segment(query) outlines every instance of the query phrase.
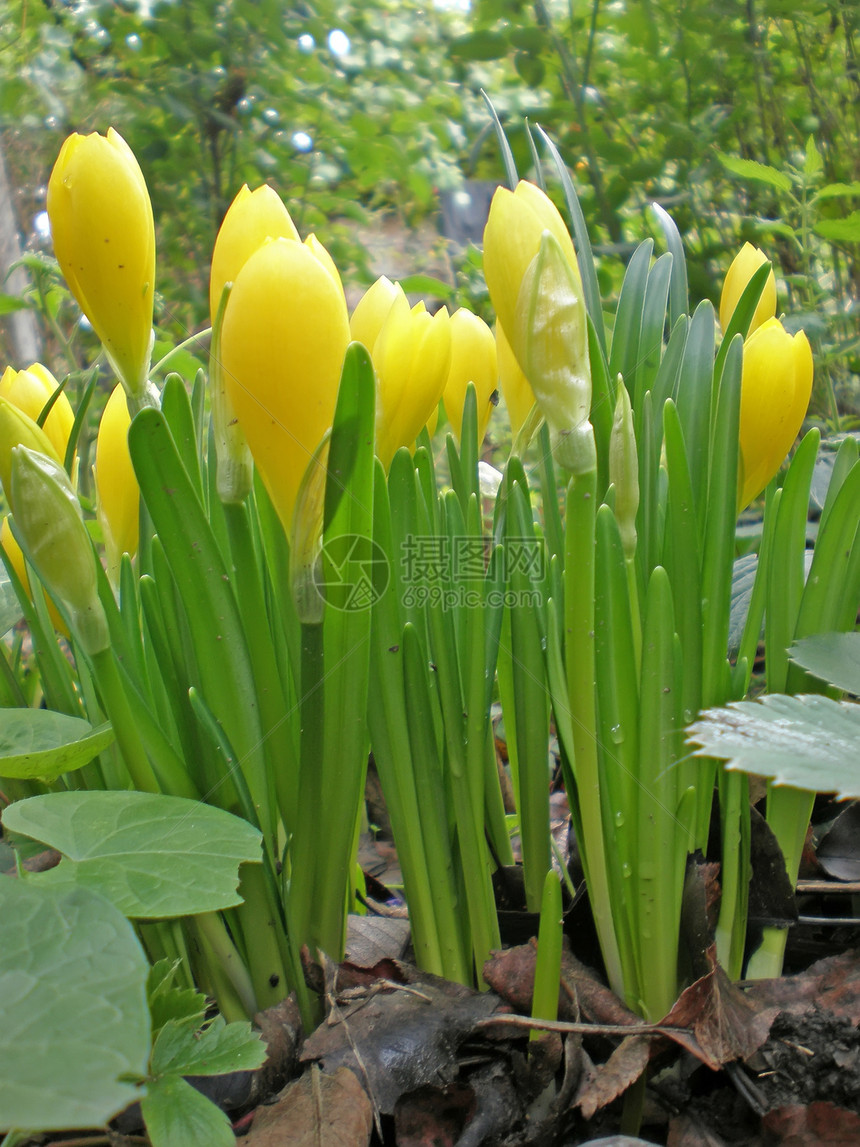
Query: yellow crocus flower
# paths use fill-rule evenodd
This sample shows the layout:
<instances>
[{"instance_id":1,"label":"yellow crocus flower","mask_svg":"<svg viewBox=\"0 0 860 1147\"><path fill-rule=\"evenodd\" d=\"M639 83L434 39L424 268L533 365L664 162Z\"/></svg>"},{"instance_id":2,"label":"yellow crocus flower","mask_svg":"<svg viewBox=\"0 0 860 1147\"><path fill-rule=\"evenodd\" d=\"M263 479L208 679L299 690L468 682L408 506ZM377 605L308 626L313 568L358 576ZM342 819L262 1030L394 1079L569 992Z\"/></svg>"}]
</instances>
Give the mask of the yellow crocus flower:
<instances>
[{"instance_id":1,"label":"yellow crocus flower","mask_svg":"<svg viewBox=\"0 0 860 1147\"><path fill-rule=\"evenodd\" d=\"M770 317L744 342L739 436L740 445L739 508L744 508L761 492L778 470L799 433L810 400L813 378L813 362L811 349L805 333L788 334L778 319Z\"/></svg>"},{"instance_id":2,"label":"yellow crocus flower","mask_svg":"<svg viewBox=\"0 0 860 1147\"><path fill-rule=\"evenodd\" d=\"M450 317L451 363L443 393L444 406L455 439L459 443L467 386L470 381L476 389L478 425L478 446L483 441L493 405L492 398L498 387L498 373L496 342L492 332L484 321L465 308L460 308Z\"/></svg>"},{"instance_id":3,"label":"yellow crocus flower","mask_svg":"<svg viewBox=\"0 0 860 1147\"><path fill-rule=\"evenodd\" d=\"M376 447L378 457L387 469L400 446L411 446L431 417L442 395L451 362L450 318L445 307L431 317L421 301L411 309L402 291L392 305L374 345L372 355L377 377Z\"/></svg>"},{"instance_id":4,"label":"yellow crocus flower","mask_svg":"<svg viewBox=\"0 0 860 1147\"><path fill-rule=\"evenodd\" d=\"M345 299L328 270L303 243L279 237L263 245L248 258L238 274L225 311L221 335L221 363L225 388L259 471L284 526L290 534L297 494L307 467L332 422L345 353L350 339Z\"/></svg>"},{"instance_id":5,"label":"yellow crocus flower","mask_svg":"<svg viewBox=\"0 0 860 1147\"><path fill-rule=\"evenodd\" d=\"M0 395L26 414L35 422L40 413L60 384L43 364L35 363L25 370L16 371L8 366L0 379ZM53 405L43 428L59 457L63 458L74 423L74 414L66 394L62 392Z\"/></svg>"},{"instance_id":6,"label":"yellow crocus flower","mask_svg":"<svg viewBox=\"0 0 860 1147\"><path fill-rule=\"evenodd\" d=\"M287 209L275 190L267 184L250 191L246 183L238 192L226 214L219 230L213 252L210 276L210 314L214 323L225 283L234 281L247 259L268 240L282 237L299 242L299 236Z\"/></svg>"},{"instance_id":7,"label":"yellow crocus flower","mask_svg":"<svg viewBox=\"0 0 860 1147\"><path fill-rule=\"evenodd\" d=\"M127 553L132 557L136 555L139 539L139 516L140 494L128 447L128 430L131 422L125 392L119 384L114 389L105 406L100 422L96 445L95 478L97 497L97 516L102 528L109 572L114 579L122 554Z\"/></svg>"},{"instance_id":8,"label":"yellow crocus flower","mask_svg":"<svg viewBox=\"0 0 860 1147\"><path fill-rule=\"evenodd\" d=\"M371 285L356 305L350 320L351 335L353 340L361 342L371 354L383 325L396 299L404 294L401 286L382 276Z\"/></svg>"},{"instance_id":9,"label":"yellow crocus flower","mask_svg":"<svg viewBox=\"0 0 860 1147\"><path fill-rule=\"evenodd\" d=\"M32 591L24 556L22 551L12 532L7 514L0 526L0 541L17 576L22 583L25 591L32 601ZM55 629L65 637L69 638L69 631L50 596L47 596L47 606L50 619Z\"/></svg>"},{"instance_id":10,"label":"yellow crocus flower","mask_svg":"<svg viewBox=\"0 0 860 1147\"><path fill-rule=\"evenodd\" d=\"M512 438L515 442L518 435L535 405L535 395L524 373L511 348L501 324L497 322L495 328L498 369L501 393L508 411L512 434Z\"/></svg>"},{"instance_id":11,"label":"yellow crocus flower","mask_svg":"<svg viewBox=\"0 0 860 1147\"><path fill-rule=\"evenodd\" d=\"M760 266L769 261L763 251L746 242L734 259L726 275L721 295L719 313L721 329L725 331L743 292ZM777 299L775 278L772 270L767 279L749 327L748 335L750 335L767 320L775 317Z\"/></svg>"},{"instance_id":12,"label":"yellow crocus flower","mask_svg":"<svg viewBox=\"0 0 860 1147\"><path fill-rule=\"evenodd\" d=\"M499 187L494 194L484 235L483 265L486 282L497 317L521 365L525 366L516 338L517 306L524 277L529 266L538 253L543 232L550 231L557 239L566 260L579 275L572 241L562 218L554 204L537 186L521 180L513 192Z\"/></svg>"},{"instance_id":13,"label":"yellow crocus flower","mask_svg":"<svg viewBox=\"0 0 860 1147\"><path fill-rule=\"evenodd\" d=\"M42 453L61 465L61 458L43 429L30 417L6 398L0 397L0 476L7 501L11 502L10 482L12 462L12 450L22 444L32 450Z\"/></svg>"},{"instance_id":14,"label":"yellow crocus flower","mask_svg":"<svg viewBox=\"0 0 860 1147\"><path fill-rule=\"evenodd\" d=\"M112 127L105 137L95 133L85 136L74 133L65 140L49 180L47 202L55 253L69 287L100 338L111 365L131 397L139 401L146 393L152 342L152 319L155 276L155 238L152 208L142 172L131 149Z\"/></svg>"}]
</instances>

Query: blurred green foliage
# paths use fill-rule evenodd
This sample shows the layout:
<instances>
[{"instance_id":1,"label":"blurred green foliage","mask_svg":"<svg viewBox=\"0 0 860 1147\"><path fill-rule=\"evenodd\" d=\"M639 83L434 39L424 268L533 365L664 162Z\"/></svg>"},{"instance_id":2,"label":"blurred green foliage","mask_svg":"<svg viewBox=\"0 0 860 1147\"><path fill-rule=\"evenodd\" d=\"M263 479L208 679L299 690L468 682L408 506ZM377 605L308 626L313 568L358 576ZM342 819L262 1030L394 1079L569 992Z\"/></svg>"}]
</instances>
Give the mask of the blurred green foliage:
<instances>
[{"instance_id":1,"label":"blurred green foliage","mask_svg":"<svg viewBox=\"0 0 860 1147\"><path fill-rule=\"evenodd\" d=\"M437 210L439 193L457 190L466 178L500 179L501 165L480 90L487 89L507 129L520 172L532 167L524 117L545 126L574 170L597 253L627 254L647 204L656 199L672 214L688 244L693 297L716 297L724 269L743 238L766 248L783 272L780 308L819 315L826 361L856 364L860 268L857 215L860 172L860 8L849 0L616 0L447 0L353 0L280 4L275 0L0 0L0 132L19 195L18 209L24 231L39 210L48 172L65 133L116 126L134 148L150 184L159 232L161 323L177 338L204 322L209 253L220 218L241 183L275 182L303 233L317 229L350 282L371 280L374 244L384 216L414 226ZM738 176L724 157L803 172L811 136L820 160L814 189L841 184L846 192L817 200L814 229L804 229L803 186L795 203L775 183ZM479 305L481 289L469 261L452 266L431 251L414 271L460 276L456 285ZM610 299L618 285L605 270L600 284Z\"/></svg>"}]
</instances>

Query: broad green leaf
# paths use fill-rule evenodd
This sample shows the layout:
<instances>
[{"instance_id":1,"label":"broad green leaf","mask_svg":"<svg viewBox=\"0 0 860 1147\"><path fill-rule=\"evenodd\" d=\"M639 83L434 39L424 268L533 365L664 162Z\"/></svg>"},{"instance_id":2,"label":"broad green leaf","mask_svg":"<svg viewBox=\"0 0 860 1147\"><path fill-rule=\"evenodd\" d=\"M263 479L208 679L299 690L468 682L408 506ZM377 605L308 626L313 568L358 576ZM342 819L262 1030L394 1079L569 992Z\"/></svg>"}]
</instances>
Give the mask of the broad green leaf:
<instances>
[{"instance_id":1,"label":"broad green leaf","mask_svg":"<svg viewBox=\"0 0 860 1147\"><path fill-rule=\"evenodd\" d=\"M506 36L500 33L487 30L480 30L459 37L452 41L450 48L451 55L457 58L468 60L483 61L499 59L507 55L509 46Z\"/></svg>"},{"instance_id":2,"label":"broad green leaf","mask_svg":"<svg viewBox=\"0 0 860 1147\"><path fill-rule=\"evenodd\" d=\"M860 696L860 632L821 634L805 638L794 643L789 651L791 659L814 676L847 692Z\"/></svg>"},{"instance_id":3,"label":"broad green leaf","mask_svg":"<svg viewBox=\"0 0 860 1147\"><path fill-rule=\"evenodd\" d=\"M804 167L804 174L808 177L813 177L819 174L823 168L823 164L822 159L815 142L814 136L810 135L807 140Z\"/></svg>"},{"instance_id":4,"label":"broad green leaf","mask_svg":"<svg viewBox=\"0 0 860 1147\"><path fill-rule=\"evenodd\" d=\"M828 219L820 220L814 224L815 233L823 238L837 242L855 242L860 241L860 211L856 211L841 219Z\"/></svg>"},{"instance_id":5,"label":"broad green leaf","mask_svg":"<svg viewBox=\"0 0 860 1147\"><path fill-rule=\"evenodd\" d=\"M836 183L828 184L818 190L813 199L813 201L830 198L847 197L860 197L860 182L856 182L846 183L838 182Z\"/></svg>"},{"instance_id":6,"label":"broad green leaf","mask_svg":"<svg viewBox=\"0 0 860 1147\"><path fill-rule=\"evenodd\" d=\"M225 908L242 902L237 892L239 864L261 861L260 833L247 822L211 805L171 796L112 791L108 792L60 792L29 798L9 806L2 815L5 830L35 838L63 853L65 858L57 867L30 879L44 884L88 887L98 891L130 918L147 918L191 915Z\"/></svg>"},{"instance_id":7,"label":"broad green leaf","mask_svg":"<svg viewBox=\"0 0 860 1147\"><path fill-rule=\"evenodd\" d=\"M707 710L688 730L688 741L701 747L694 754L725 760L728 768L771 778L773 783L818 792L835 792L840 800L860 797L860 705L836 701L821 695L790 696L772 693L758 700L733 703L725 708Z\"/></svg>"},{"instance_id":8,"label":"broad green leaf","mask_svg":"<svg viewBox=\"0 0 860 1147\"><path fill-rule=\"evenodd\" d=\"M149 1013L146 1004L147 959L128 921L106 900L85 888L55 889L41 886L36 880L0 877L0 1098L0 1129L55 1130L101 1126L139 1096L136 1086L119 1078L127 1074L141 1078L146 1072L150 1046Z\"/></svg>"},{"instance_id":9,"label":"broad green leaf","mask_svg":"<svg viewBox=\"0 0 860 1147\"><path fill-rule=\"evenodd\" d=\"M218 1107L178 1075L172 1074L147 1083L147 1093L141 1102L142 1112L152 1147L235 1147L236 1140L228 1118Z\"/></svg>"},{"instance_id":10,"label":"broad green leaf","mask_svg":"<svg viewBox=\"0 0 860 1147\"><path fill-rule=\"evenodd\" d=\"M94 730L90 722L48 709L21 708L0 710L0 776L15 778L38 779L51 782L61 775L83 767L113 742L115 733L109 723L102 724Z\"/></svg>"},{"instance_id":11,"label":"broad green leaf","mask_svg":"<svg viewBox=\"0 0 860 1147\"><path fill-rule=\"evenodd\" d=\"M181 1020L171 1020L161 1028L154 1043L151 1060L151 1072L155 1075L174 1073L182 1075L217 1075L232 1071L251 1070L261 1066L267 1055L267 1050L258 1033L252 1031L250 1023L243 1021L227 1024L220 1015L201 1031L196 1024Z\"/></svg>"},{"instance_id":12,"label":"broad green leaf","mask_svg":"<svg viewBox=\"0 0 860 1147\"><path fill-rule=\"evenodd\" d=\"M790 191L792 187L792 182L789 176L768 165L718 152L718 157L727 170L744 179L768 184L782 191Z\"/></svg>"},{"instance_id":13,"label":"broad green leaf","mask_svg":"<svg viewBox=\"0 0 860 1147\"><path fill-rule=\"evenodd\" d=\"M6 314L28 308L30 305L26 300L14 295L4 294L0 294L0 315Z\"/></svg>"},{"instance_id":14,"label":"broad green leaf","mask_svg":"<svg viewBox=\"0 0 860 1147\"><path fill-rule=\"evenodd\" d=\"M187 1022L194 1019L197 1025L202 1023L206 1008L206 996L192 988L181 988L173 985L173 981L180 964L178 960L163 959L157 962L150 970L147 985L147 992L153 1032L154 1036L169 1020L179 1020Z\"/></svg>"}]
</instances>

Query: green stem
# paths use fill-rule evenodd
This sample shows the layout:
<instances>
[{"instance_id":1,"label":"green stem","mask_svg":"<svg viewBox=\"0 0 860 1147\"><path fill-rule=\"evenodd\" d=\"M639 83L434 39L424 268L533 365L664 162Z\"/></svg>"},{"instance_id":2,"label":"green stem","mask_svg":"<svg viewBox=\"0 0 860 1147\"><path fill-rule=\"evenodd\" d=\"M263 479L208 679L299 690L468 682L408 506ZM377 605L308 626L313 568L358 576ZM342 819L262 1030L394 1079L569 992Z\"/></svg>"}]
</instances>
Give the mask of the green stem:
<instances>
[{"instance_id":1,"label":"green stem","mask_svg":"<svg viewBox=\"0 0 860 1147\"><path fill-rule=\"evenodd\" d=\"M198 945L199 953L211 981L221 1013L227 1021L253 1018L258 1009L253 985L247 969L243 963L220 915L216 913L203 913L186 919L186 926Z\"/></svg>"},{"instance_id":2,"label":"green stem","mask_svg":"<svg viewBox=\"0 0 860 1147\"><path fill-rule=\"evenodd\" d=\"M111 722L124 761L136 789L143 792L157 793L162 791L156 778L140 737L135 720L121 681L112 649L110 647L91 656L93 673L105 712Z\"/></svg>"}]
</instances>

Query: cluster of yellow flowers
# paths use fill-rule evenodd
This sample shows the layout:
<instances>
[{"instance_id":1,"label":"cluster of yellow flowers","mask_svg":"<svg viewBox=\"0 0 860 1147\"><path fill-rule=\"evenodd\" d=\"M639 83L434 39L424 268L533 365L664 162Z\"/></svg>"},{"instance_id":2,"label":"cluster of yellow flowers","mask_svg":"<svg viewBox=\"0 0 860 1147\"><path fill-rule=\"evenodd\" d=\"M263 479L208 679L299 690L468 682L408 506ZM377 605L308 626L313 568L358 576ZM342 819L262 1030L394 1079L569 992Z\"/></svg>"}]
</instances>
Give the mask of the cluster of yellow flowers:
<instances>
[{"instance_id":1,"label":"cluster of yellow flowers","mask_svg":"<svg viewBox=\"0 0 860 1147\"><path fill-rule=\"evenodd\" d=\"M302 242L284 204L271 187L242 188L225 217L211 258L210 305L214 325L226 285L230 286L220 323L219 368L228 402L286 529L290 530L301 483L332 422L344 355L351 338L362 342L371 354L377 378L377 454L387 468L399 446L411 446L425 425L433 429L440 399L458 436L468 382L477 388L479 442L483 438L500 379L515 436L536 404L555 430L588 424L590 393L585 315L575 250L561 216L544 192L524 181L511 192L500 188L494 198L485 235L485 275L498 319L495 335L469 310L428 312L422 302L411 307L401 286L382 277L367 290L350 317L339 273L329 253L313 234ZM71 290L99 336L120 383L105 408L96 451L98 509L112 570L123 552L137 551L138 491L125 439L131 413L154 399L149 379L155 270L153 214L143 175L130 148L112 128L105 135L70 136L63 145L48 186L48 209L56 255ZM779 467L800 429L812 388L812 356L805 335L790 336L776 317L776 287L771 273L744 347L739 505L744 506L761 491ZM25 371L7 370L0 382L1 455L8 461L12 443L26 443L60 462L65 452L74 417L65 395L60 394L42 430L35 421L58 382L37 363ZM724 286L720 315L724 330L746 284L766 256L747 244L732 264ZM2 537L15 550L7 524Z\"/></svg>"}]
</instances>

